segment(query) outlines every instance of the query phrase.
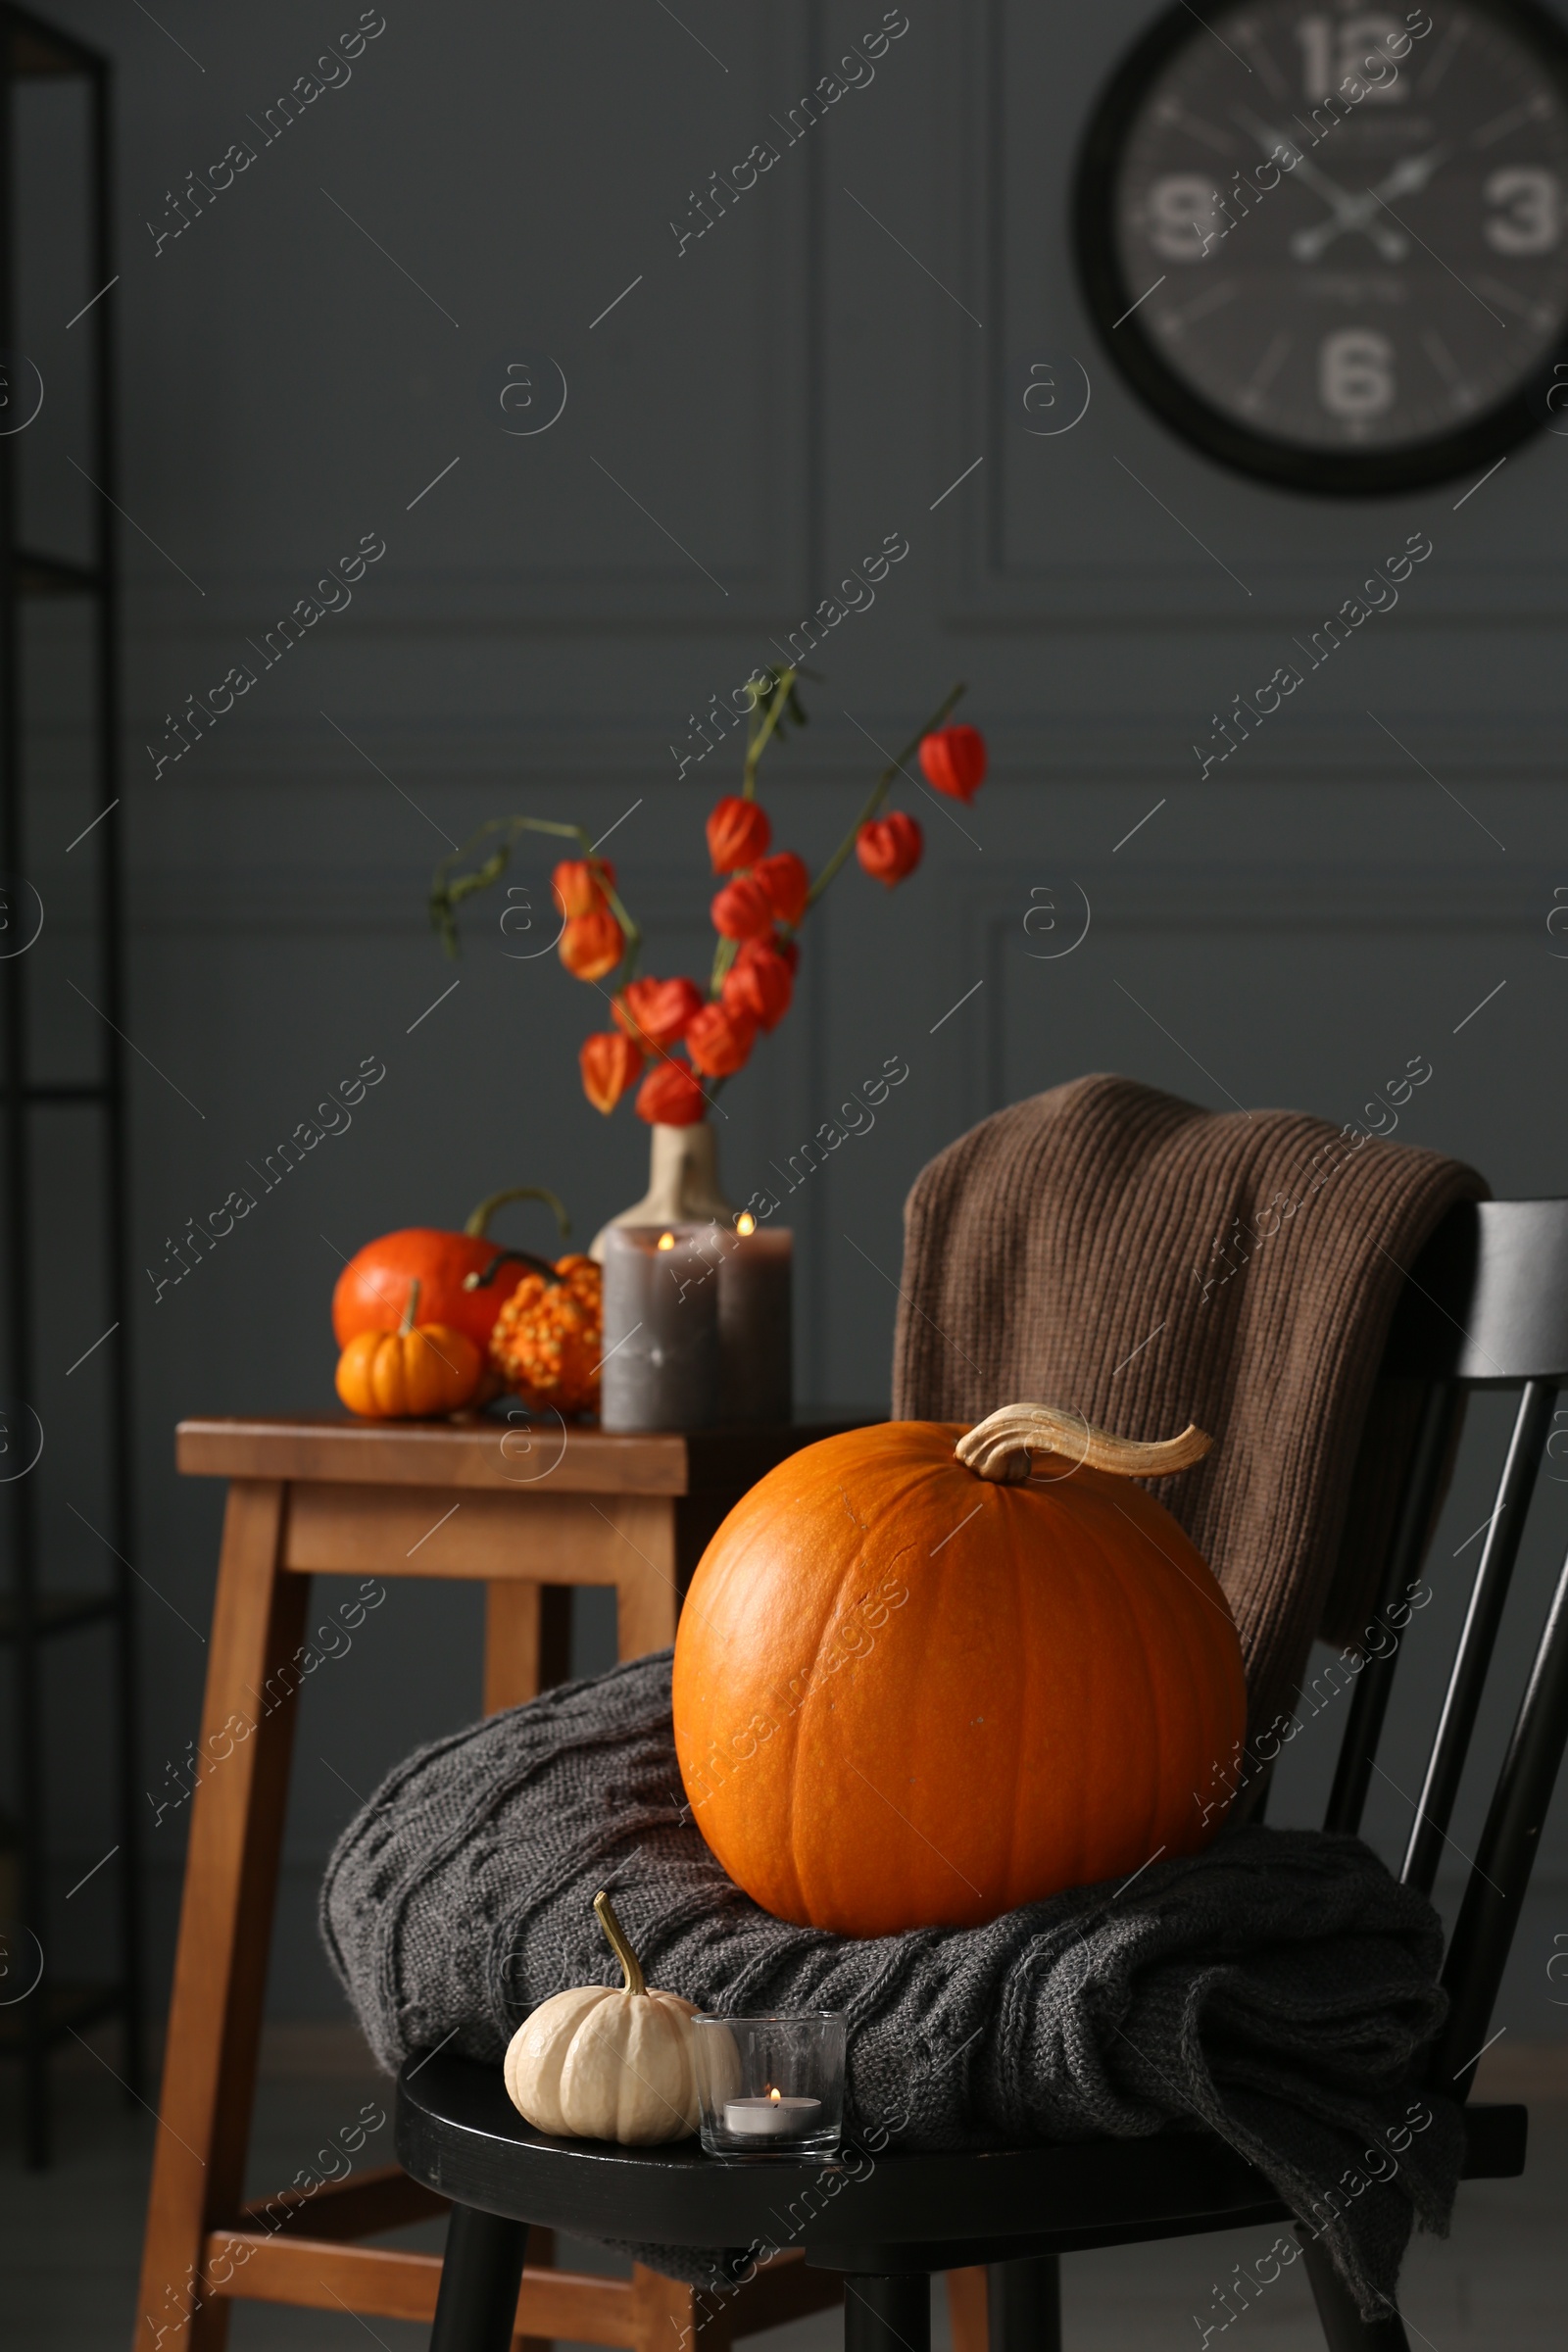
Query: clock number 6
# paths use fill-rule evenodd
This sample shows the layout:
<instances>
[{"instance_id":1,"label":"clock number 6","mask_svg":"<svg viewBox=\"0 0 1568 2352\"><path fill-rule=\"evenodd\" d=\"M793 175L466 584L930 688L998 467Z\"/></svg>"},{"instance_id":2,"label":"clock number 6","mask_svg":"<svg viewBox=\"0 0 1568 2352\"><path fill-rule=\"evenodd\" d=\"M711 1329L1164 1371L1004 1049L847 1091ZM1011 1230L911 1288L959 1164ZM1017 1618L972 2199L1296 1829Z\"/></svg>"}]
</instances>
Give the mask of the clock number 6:
<instances>
[{"instance_id":1,"label":"clock number 6","mask_svg":"<svg viewBox=\"0 0 1568 2352\"><path fill-rule=\"evenodd\" d=\"M1320 347L1318 358L1318 391L1323 406L1336 416L1348 419L1369 418L1383 414L1395 403L1394 347L1386 336L1371 329L1345 329L1328 335Z\"/></svg>"}]
</instances>

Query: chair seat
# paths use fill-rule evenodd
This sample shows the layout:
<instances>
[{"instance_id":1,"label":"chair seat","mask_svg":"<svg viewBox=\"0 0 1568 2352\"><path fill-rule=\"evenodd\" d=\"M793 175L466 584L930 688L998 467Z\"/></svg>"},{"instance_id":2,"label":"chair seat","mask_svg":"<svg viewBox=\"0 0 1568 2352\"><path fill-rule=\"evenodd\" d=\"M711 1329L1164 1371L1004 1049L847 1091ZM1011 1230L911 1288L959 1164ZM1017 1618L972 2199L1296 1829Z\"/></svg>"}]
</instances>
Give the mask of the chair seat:
<instances>
[{"instance_id":1,"label":"chair seat","mask_svg":"<svg viewBox=\"0 0 1568 2352\"><path fill-rule=\"evenodd\" d=\"M1289 2218L1265 2177L1208 2132L1169 2132L1143 2138L1096 2139L987 2151L857 2155L827 2165L773 2158L713 2159L695 2140L650 2149L550 2137L533 2131L510 2104L499 2067L440 2052L406 2065L398 2088L396 2154L407 2173L459 2204L582 2236L686 2247L802 2246L811 2266L857 2274L940 2270ZM1524 2171L1527 2111L1521 2106L1467 2107L1465 2178L1510 2178Z\"/></svg>"}]
</instances>

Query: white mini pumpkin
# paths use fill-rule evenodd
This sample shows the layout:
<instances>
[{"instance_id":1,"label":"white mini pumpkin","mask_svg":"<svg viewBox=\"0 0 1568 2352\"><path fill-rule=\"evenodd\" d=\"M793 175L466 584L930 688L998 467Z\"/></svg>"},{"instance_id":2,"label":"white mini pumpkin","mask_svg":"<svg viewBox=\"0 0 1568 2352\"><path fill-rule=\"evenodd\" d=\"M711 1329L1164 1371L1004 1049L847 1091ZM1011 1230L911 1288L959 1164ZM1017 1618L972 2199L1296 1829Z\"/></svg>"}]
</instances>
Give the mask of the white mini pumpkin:
<instances>
[{"instance_id":1,"label":"white mini pumpkin","mask_svg":"<svg viewBox=\"0 0 1568 2352\"><path fill-rule=\"evenodd\" d=\"M514 2106L535 2129L554 2135L607 2139L629 2145L652 2145L692 2135L699 2122L691 2018L695 2005L674 1994L646 1988L641 1967L604 1892L593 1906L623 1969L623 1989L598 1985L573 1987L545 2000L514 2034L504 2061L505 2085Z\"/></svg>"}]
</instances>

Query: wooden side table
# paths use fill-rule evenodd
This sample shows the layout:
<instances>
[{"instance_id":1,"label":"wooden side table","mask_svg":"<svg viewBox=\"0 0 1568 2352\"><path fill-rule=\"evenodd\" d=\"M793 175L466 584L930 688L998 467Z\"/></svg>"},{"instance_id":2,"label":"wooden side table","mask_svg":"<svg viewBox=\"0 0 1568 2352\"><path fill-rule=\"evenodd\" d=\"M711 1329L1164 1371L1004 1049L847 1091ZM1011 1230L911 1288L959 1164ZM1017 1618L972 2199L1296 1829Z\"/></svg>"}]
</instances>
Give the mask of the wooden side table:
<instances>
[{"instance_id":1,"label":"wooden side table","mask_svg":"<svg viewBox=\"0 0 1568 2352\"><path fill-rule=\"evenodd\" d=\"M446 2209L446 2201L394 2166L241 2206L299 1679L313 1574L471 1579L487 1585L484 1710L516 1704L566 1674L567 1589L586 1584L615 1590L618 1654L624 1660L671 1642L684 1587L713 1530L738 1497L775 1463L813 1441L873 1415L772 1428L622 1436L486 1421L377 1425L314 1417L184 1421L176 1432L179 1470L230 1481L213 1623L134 2344L136 2351L220 2352L236 2297L428 2322L435 2314L440 2259L360 2241ZM788 2259L767 2268L729 2309L705 2313L702 2295L641 2268L629 2282L558 2271L547 2242L522 2278L515 2334L674 2352L701 2327L704 2352L838 2299L837 2282Z\"/></svg>"}]
</instances>

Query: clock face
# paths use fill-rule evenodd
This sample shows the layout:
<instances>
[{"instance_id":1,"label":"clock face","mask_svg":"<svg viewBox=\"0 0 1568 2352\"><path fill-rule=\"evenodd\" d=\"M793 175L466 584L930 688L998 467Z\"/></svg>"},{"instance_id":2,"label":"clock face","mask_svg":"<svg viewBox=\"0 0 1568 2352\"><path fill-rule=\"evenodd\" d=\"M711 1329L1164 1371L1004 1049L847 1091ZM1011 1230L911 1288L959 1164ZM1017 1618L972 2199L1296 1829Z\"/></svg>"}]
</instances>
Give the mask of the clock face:
<instances>
[{"instance_id":1,"label":"clock face","mask_svg":"<svg viewBox=\"0 0 1568 2352\"><path fill-rule=\"evenodd\" d=\"M1250 0L1196 16L1182 5L1157 23L1110 86L1088 132L1078 188L1079 256L1087 292L1109 348L1139 390L1195 442L1243 468L1299 488L1386 493L1453 474L1505 448L1545 417L1557 359L1568 350L1568 40L1549 18L1510 0L1379 10L1341 0Z\"/></svg>"}]
</instances>

